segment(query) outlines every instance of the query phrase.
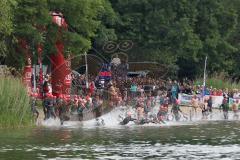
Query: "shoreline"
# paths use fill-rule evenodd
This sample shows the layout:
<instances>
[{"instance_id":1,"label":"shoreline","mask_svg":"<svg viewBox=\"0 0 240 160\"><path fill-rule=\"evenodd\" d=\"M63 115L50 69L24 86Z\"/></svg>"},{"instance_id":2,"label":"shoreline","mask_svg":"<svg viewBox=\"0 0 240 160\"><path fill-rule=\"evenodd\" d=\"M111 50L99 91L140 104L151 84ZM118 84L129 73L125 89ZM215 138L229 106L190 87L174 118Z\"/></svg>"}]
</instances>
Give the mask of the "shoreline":
<instances>
[{"instance_id":1,"label":"shoreline","mask_svg":"<svg viewBox=\"0 0 240 160\"><path fill-rule=\"evenodd\" d=\"M180 106L181 111L182 109L183 114L187 116L188 118L187 122L188 121L191 121L190 115L193 110L191 106ZM36 120L36 124L37 128L38 126L42 126L42 124L44 121L44 115L43 111L41 107L38 107L39 115L38 119ZM192 117L193 115L192 119L201 118L202 114L202 112L200 108L197 108L197 111L195 115L193 112ZM217 108L213 108L213 113L211 114L216 115L220 115L222 112ZM67 122L86 122L94 120L94 117L93 119L85 121L64 121ZM170 105L168 109L168 113L171 113L171 110L172 106ZM105 116L107 114L103 114L100 118ZM232 113L231 111L228 113Z\"/></svg>"}]
</instances>

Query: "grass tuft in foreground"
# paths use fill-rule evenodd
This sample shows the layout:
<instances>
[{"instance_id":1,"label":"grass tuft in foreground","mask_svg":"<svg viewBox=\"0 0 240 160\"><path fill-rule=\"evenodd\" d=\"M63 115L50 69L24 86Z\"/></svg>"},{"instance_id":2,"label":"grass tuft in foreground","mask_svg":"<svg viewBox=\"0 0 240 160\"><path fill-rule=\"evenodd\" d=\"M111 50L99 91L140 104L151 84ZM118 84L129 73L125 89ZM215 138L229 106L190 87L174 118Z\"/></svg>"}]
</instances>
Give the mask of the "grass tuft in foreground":
<instances>
[{"instance_id":1,"label":"grass tuft in foreground","mask_svg":"<svg viewBox=\"0 0 240 160\"><path fill-rule=\"evenodd\" d=\"M32 125L32 118L31 109L29 101L29 97L27 94L26 88L25 88L20 79L16 78L2 77L0 77L0 128L11 127L16 128L14 127L19 127L28 126Z\"/></svg>"}]
</instances>

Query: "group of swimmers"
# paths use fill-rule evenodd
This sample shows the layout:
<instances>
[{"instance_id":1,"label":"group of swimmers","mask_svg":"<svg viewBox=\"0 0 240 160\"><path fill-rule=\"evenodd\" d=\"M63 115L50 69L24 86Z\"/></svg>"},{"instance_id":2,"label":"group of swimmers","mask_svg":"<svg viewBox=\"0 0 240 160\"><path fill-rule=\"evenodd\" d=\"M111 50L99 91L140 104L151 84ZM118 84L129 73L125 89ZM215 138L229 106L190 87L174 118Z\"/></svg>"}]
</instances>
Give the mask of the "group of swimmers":
<instances>
[{"instance_id":1,"label":"group of swimmers","mask_svg":"<svg viewBox=\"0 0 240 160\"><path fill-rule=\"evenodd\" d=\"M200 119L205 120L212 119L213 115L213 101L211 96L208 97L201 100L196 96L193 96L189 107L192 107L186 110L190 111L187 113L181 110L180 101L175 98L171 100L167 97L142 97L140 96L135 99L136 100L136 104L134 108L133 112L128 112L125 118L122 118L121 125L125 125L132 121L137 124L155 123L162 124L167 122L165 121L183 121L190 120L197 117L201 112L202 118ZM240 105L238 101L236 101L230 106L228 102L229 101L227 96L224 96L222 103L219 107L214 109L219 109L222 113L225 120L229 119L229 111L232 110L233 114L233 119L239 119L239 115ZM159 106L158 112L154 113L153 109L157 107Z\"/></svg>"},{"instance_id":2,"label":"group of swimmers","mask_svg":"<svg viewBox=\"0 0 240 160\"><path fill-rule=\"evenodd\" d=\"M134 99L133 105L132 106L135 113L129 112L128 112L126 117L121 119L123 120L120 123L121 125L125 125L132 121L137 124L156 123L161 124L167 122L165 121L170 121L174 120L178 121L183 117L184 119L188 119L187 118L184 112L180 109L180 102L178 99L174 99L172 105L172 107L170 111L172 113L169 113L169 109L170 103L168 97L154 97L150 95L147 96L140 96ZM157 113L154 113L154 109L160 104L160 106L158 109ZM135 117L137 118L132 118Z\"/></svg>"},{"instance_id":3,"label":"group of swimmers","mask_svg":"<svg viewBox=\"0 0 240 160\"><path fill-rule=\"evenodd\" d=\"M196 96L193 96L191 103L191 108L189 113L184 112L181 110L180 101L175 97L170 97L165 94L158 96L154 96L150 93L148 94L142 94L125 101L117 104L128 106L134 110L127 113L125 117L121 117L122 121L120 123L121 125L125 125L132 121L137 124L156 123L161 124L167 121L172 121L191 120L197 116L199 109L202 113L202 119L206 120L212 117L213 113L213 102L212 97L206 98L202 101ZM65 120L69 120L72 114L77 114L79 121L87 120L83 118L85 113L90 112L94 113L94 117L90 117L98 119L103 113L102 112L104 102L102 97L98 94L84 96L76 95L69 97L61 95L56 97L48 93L43 100L43 111L45 118L43 119L55 118L59 117L62 125ZM220 106L221 111L223 111L223 115L224 119L228 119L230 107L228 103L228 97L224 96L222 103ZM234 118L237 119L239 118L238 112L240 108L238 101L235 101L231 107L234 114ZM32 110L34 114L38 117L39 113L36 107L36 100L35 95L32 95ZM107 102L105 107L108 106ZM157 111L155 110L157 107Z\"/></svg>"},{"instance_id":4,"label":"group of swimmers","mask_svg":"<svg viewBox=\"0 0 240 160\"><path fill-rule=\"evenodd\" d=\"M101 112L103 101L97 93L93 96L86 95L88 96L79 95L69 96L61 95L57 97L52 95L51 93L47 93L47 95L46 93L42 102L44 116L44 120L46 120L50 118L56 119L58 116L62 125L64 121L65 121L70 119L72 115L77 114L78 120L81 121L83 120L83 114L90 112L94 112L93 118L94 117L99 117L101 116ZM36 101L37 100L35 95L31 95L31 101L32 111L35 116L36 114L36 119L38 118L39 114L39 113L36 106L37 106Z\"/></svg>"}]
</instances>

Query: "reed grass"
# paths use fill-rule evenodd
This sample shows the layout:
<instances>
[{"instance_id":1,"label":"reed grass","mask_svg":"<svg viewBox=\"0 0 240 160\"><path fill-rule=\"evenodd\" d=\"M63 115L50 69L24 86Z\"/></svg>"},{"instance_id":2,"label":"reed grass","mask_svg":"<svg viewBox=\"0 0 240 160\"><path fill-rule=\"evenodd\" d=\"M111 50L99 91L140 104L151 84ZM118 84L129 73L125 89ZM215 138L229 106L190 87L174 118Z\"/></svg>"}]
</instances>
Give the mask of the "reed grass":
<instances>
[{"instance_id":1,"label":"reed grass","mask_svg":"<svg viewBox=\"0 0 240 160\"><path fill-rule=\"evenodd\" d=\"M23 85L20 79L16 78L6 77L0 77L0 128L11 127L15 128L16 127L20 127L32 125L32 117L30 104L30 100L25 87Z\"/></svg>"},{"instance_id":2,"label":"reed grass","mask_svg":"<svg viewBox=\"0 0 240 160\"><path fill-rule=\"evenodd\" d=\"M215 75L207 78L206 81L206 86L209 87L215 88L218 89L226 89L226 88L231 90L236 89L240 89L240 83L238 82L233 81L229 78L225 76L224 76L221 74L217 75ZM202 78L198 78L195 82L195 85L201 85L203 84L203 80Z\"/></svg>"}]
</instances>

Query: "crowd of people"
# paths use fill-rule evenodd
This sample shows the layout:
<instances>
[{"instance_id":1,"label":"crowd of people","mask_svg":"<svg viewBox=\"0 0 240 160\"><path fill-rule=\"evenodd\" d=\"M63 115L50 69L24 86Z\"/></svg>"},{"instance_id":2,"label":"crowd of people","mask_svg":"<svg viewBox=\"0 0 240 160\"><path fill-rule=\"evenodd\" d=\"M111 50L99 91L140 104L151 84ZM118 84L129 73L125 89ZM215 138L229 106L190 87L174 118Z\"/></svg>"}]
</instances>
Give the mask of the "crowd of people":
<instances>
[{"instance_id":1,"label":"crowd of people","mask_svg":"<svg viewBox=\"0 0 240 160\"><path fill-rule=\"evenodd\" d=\"M154 123L164 123L169 120L173 120L178 121L182 119L190 119L197 114L197 110L201 109L202 113L202 119L208 119L208 117L213 112L212 101L212 96L223 96L224 98L222 104L219 108L223 110L224 118L228 120L228 114L229 108L228 98L235 98L240 96L240 92L238 90L216 89L211 87L207 88L199 85L194 85L193 81L185 79L183 81L169 80L156 79L148 77L135 77L123 78L119 77L108 82L97 79L91 75L88 79L88 87L84 75L73 77L71 95L60 95L57 97L52 95L51 88L50 78L46 76L44 86L48 88L44 93L43 106L43 111L46 119L59 117L62 123L66 120L68 120L72 117L77 117L77 120L86 120L99 117L103 114L111 110L112 108L120 106L130 106L134 109L134 113L128 112L126 117L122 117L122 121L121 124L126 124L131 121L139 124L143 124L151 122ZM181 109L180 102L177 97L179 93L194 95L191 101L192 112L189 114L184 113ZM234 117L238 119L238 111L240 108L240 104L236 100L231 108L234 113ZM39 115L38 111L36 108L36 99L34 93L32 96L32 110L34 114ZM207 98L199 99L198 94L210 95ZM153 110L157 106L158 110L156 114L153 114Z\"/></svg>"}]
</instances>

